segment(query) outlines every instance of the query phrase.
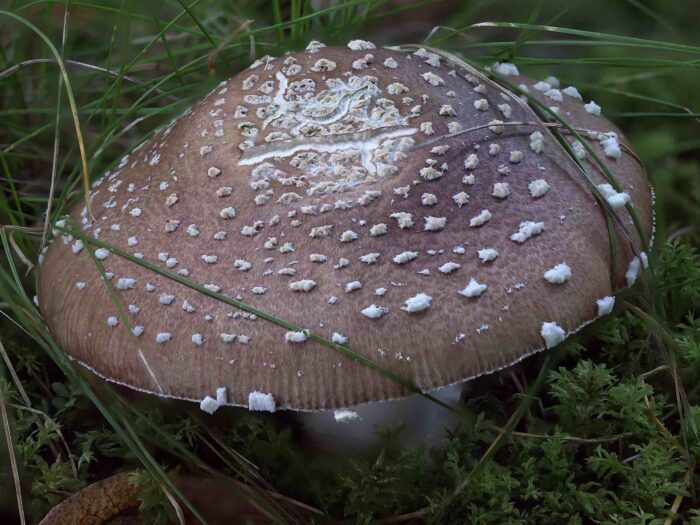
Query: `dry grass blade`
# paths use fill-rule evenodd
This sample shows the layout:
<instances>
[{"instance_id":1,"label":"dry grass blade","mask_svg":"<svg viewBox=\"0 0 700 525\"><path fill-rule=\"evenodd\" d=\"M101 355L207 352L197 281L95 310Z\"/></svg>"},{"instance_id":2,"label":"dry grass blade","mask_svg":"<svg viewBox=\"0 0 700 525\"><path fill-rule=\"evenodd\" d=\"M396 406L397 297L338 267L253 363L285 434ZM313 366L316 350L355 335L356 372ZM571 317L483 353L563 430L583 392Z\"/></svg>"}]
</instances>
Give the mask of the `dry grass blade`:
<instances>
[{"instance_id":1,"label":"dry grass blade","mask_svg":"<svg viewBox=\"0 0 700 525\"><path fill-rule=\"evenodd\" d=\"M46 413L29 406L24 406L13 404L8 405L17 410L24 410L36 416L40 416L48 423L52 425L54 430L59 438L65 450L66 456L70 465L73 477L77 482L79 479L79 475L70 446L67 441L60 428L59 424ZM43 428L41 420L37 418L35 418L38 428ZM61 457L58 452L54 455L57 459Z\"/></svg>"},{"instance_id":2,"label":"dry grass blade","mask_svg":"<svg viewBox=\"0 0 700 525\"><path fill-rule=\"evenodd\" d=\"M146 87L146 83L135 77L128 75L122 74L114 70L80 61L69 59L64 59L64 63L75 68L89 70L103 73L117 79L121 79L134 84ZM17 73L21 70L30 65L47 63L54 64L58 63L55 59L47 58L38 58L25 60L6 69L0 73L0 80L7 78ZM162 96L166 99L175 102L179 101L179 98L160 89L156 88L154 92Z\"/></svg>"},{"instance_id":3,"label":"dry grass blade","mask_svg":"<svg viewBox=\"0 0 700 525\"><path fill-rule=\"evenodd\" d=\"M253 20L248 19L240 25L218 44L214 50L208 55L207 64L208 70L210 75L215 75L214 63L221 52L228 45L240 34L248 29L253 22ZM252 45L250 49L254 49Z\"/></svg>"},{"instance_id":4,"label":"dry grass blade","mask_svg":"<svg viewBox=\"0 0 700 525\"><path fill-rule=\"evenodd\" d=\"M58 82L56 98L56 111L54 127L54 138L50 185L44 221L44 226L40 250L43 250L46 242L49 229L51 215L58 167L58 162L60 139L60 114L63 84L63 77L59 77ZM64 11L63 27L61 49L61 55L64 56L68 24L69 4L67 4Z\"/></svg>"},{"instance_id":5,"label":"dry grass blade","mask_svg":"<svg viewBox=\"0 0 700 525\"><path fill-rule=\"evenodd\" d=\"M34 267L34 265L24 253L17 243L15 239L15 231L9 231L8 238L10 244L15 254L26 267L27 269L27 275Z\"/></svg>"},{"instance_id":6,"label":"dry grass blade","mask_svg":"<svg viewBox=\"0 0 700 525\"><path fill-rule=\"evenodd\" d=\"M239 490L252 496L258 494L262 496L283 515L294 523L303 523L303 518L293 508L291 513L274 500L276 498L285 502L296 503L295 501L284 497L279 493L261 476L257 472L257 467L253 466L253 469L248 469L240 474L247 482L227 478L227 481L234 484ZM216 446L209 441L206 437L200 434L199 437L212 453L219 457L222 461L225 464L235 472L240 470L228 461ZM249 502L257 511L273 520L274 516L252 497ZM239 455L221 443L220 441L216 440L218 446L223 448L233 456L237 461ZM244 467L252 465L249 461L244 459L243 463ZM253 476L248 476L249 472Z\"/></svg>"},{"instance_id":7,"label":"dry grass blade","mask_svg":"<svg viewBox=\"0 0 700 525\"><path fill-rule=\"evenodd\" d=\"M18 467L15 453L14 446L6 404L4 391L0 387L0 413L5 433L7 448L11 466L12 473L15 489L20 520L21 525L25 525L26 521L25 515Z\"/></svg>"},{"instance_id":8,"label":"dry grass blade","mask_svg":"<svg viewBox=\"0 0 700 525\"><path fill-rule=\"evenodd\" d=\"M166 485L159 481L159 486L161 490L165 495L168 501L172 507L175 512L178 519L179 525L186 525L186 522L183 510Z\"/></svg>"}]
</instances>

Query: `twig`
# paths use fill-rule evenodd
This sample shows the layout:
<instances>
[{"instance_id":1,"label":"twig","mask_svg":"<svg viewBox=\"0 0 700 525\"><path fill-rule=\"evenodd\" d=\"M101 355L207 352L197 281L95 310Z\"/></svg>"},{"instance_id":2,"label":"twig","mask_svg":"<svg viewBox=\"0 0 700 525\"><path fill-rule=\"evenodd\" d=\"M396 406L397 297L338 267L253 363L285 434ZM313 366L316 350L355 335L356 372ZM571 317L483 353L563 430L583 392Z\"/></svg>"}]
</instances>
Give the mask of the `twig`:
<instances>
[{"instance_id":1,"label":"twig","mask_svg":"<svg viewBox=\"0 0 700 525\"><path fill-rule=\"evenodd\" d=\"M536 434L517 431L511 431L512 435L520 437L542 439L558 439L580 443L600 443L613 442L629 436L634 435L630 432L597 438L585 438L577 436L567 435L550 435ZM502 432L506 429L493 425L490 427L497 431Z\"/></svg>"},{"instance_id":2,"label":"twig","mask_svg":"<svg viewBox=\"0 0 700 525\"><path fill-rule=\"evenodd\" d=\"M679 493L675 498L670 510L670 514L664 522L664 525L671 525L676 518L677 518L678 510L685 496ZM684 479L687 485L691 481L692 470L687 470Z\"/></svg>"}]
</instances>

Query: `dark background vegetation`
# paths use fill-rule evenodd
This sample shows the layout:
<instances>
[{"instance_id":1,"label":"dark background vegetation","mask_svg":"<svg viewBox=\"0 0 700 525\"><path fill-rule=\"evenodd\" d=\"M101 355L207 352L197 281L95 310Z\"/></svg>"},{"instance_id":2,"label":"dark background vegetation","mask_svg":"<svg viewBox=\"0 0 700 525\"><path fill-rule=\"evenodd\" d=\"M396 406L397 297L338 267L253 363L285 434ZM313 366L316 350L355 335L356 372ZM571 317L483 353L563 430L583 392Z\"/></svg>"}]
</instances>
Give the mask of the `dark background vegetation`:
<instances>
[{"instance_id":1,"label":"dark background vegetation","mask_svg":"<svg viewBox=\"0 0 700 525\"><path fill-rule=\"evenodd\" d=\"M15 489L20 485L26 522L35 523L54 505L93 482L118 472L141 468L143 523L165 523L176 518L171 504L158 487L168 487L166 474L213 475L240 483L229 498L257 502L281 523L590 523L633 524L700 523L697 461L700 455L700 322L696 316L700 298L700 119L700 9L694 0L516 1L273 1L4 1L0 15L0 289L0 403L3 432L0 442L0 523L20 522ZM68 93L47 40L66 67L83 133L91 177L96 178L157 127L170 121L219 82L246 67L254 57L303 48L310 39L341 45L351 38L370 39L378 45L426 43L483 64L507 58L532 77L557 76L603 106L603 112L624 130L647 168L657 194L656 239L645 284L623 294L613 315L592 325L556 351L529 359L524 365L478 381L466 406L468 421L447 433L441 446L430 450L401 446L397 429L383 430L382 446L357 456L327 461L308 446L300 429L281 421L230 409L205 422L194 406L119 392L74 369L55 346L32 303L36 263L51 191L53 218L80 197L82 171Z\"/></svg>"}]
</instances>

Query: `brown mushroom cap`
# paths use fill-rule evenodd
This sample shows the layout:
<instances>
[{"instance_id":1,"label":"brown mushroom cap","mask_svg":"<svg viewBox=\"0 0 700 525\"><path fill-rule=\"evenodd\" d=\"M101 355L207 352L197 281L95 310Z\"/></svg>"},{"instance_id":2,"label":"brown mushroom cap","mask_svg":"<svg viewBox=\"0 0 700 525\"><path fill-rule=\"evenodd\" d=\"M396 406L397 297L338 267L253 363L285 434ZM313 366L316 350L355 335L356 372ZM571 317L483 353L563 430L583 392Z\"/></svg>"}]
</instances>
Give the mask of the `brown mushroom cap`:
<instances>
[{"instance_id":1,"label":"brown mushroom cap","mask_svg":"<svg viewBox=\"0 0 700 525\"><path fill-rule=\"evenodd\" d=\"M247 70L221 85L166 129L158 132L97 183L90 196L96 223L90 224L80 206L72 214L87 234L288 321L341 342L427 391L502 368L555 343L610 309L612 300L596 303L634 280L636 263L629 241L617 226L617 272L611 279L611 253L605 213L585 178L552 138L515 99L432 53L377 49L368 42L353 41L344 49L313 44L304 52L258 60ZM405 396L408 390L384 375L319 343L225 304L105 250L98 253L137 337L130 334L87 249L76 239L60 234L47 251L41 267L38 298L47 323L65 352L104 378L159 395L200 400L224 386L230 404L266 408L273 397L277 407L304 410L328 409ZM619 132L606 118L588 112L574 90L558 90L535 82L506 67L501 70L578 129L590 130L585 139L618 179L623 192L602 188L610 203L618 206L629 197L648 238L653 226L652 196L644 170ZM639 247L641 242L625 207L615 210ZM596 185L608 182L587 154L583 161ZM468 131L436 141L440 136L461 130Z\"/></svg>"}]
</instances>

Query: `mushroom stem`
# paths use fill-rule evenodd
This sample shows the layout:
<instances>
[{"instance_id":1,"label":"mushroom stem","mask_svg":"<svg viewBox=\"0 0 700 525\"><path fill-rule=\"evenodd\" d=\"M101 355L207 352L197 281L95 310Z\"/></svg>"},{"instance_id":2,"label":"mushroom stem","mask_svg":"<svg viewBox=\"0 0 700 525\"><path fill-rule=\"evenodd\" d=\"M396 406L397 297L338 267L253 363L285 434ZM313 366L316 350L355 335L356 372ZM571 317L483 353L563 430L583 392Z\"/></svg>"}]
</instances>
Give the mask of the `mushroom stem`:
<instances>
[{"instance_id":1,"label":"mushroom stem","mask_svg":"<svg viewBox=\"0 0 700 525\"><path fill-rule=\"evenodd\" d=\"M340 411L327 410L323 411L302 413L298 416L307 433L317 442L318 447L326 453L335 454L345 454L361 450L379 443L377 427L388 427L403 425L400 437L401 443L430 445L435 443L444 437L445 430L460 420L459 411L445 410L436 406L433 402L417 394L402 399L358 405L341 411L345 413L351 412L357 415L340 419L336 416ZM453 407L459 402L466 387L466 383L459 383L431 392L432 396Z\"/></svg>"}]
</instances>

